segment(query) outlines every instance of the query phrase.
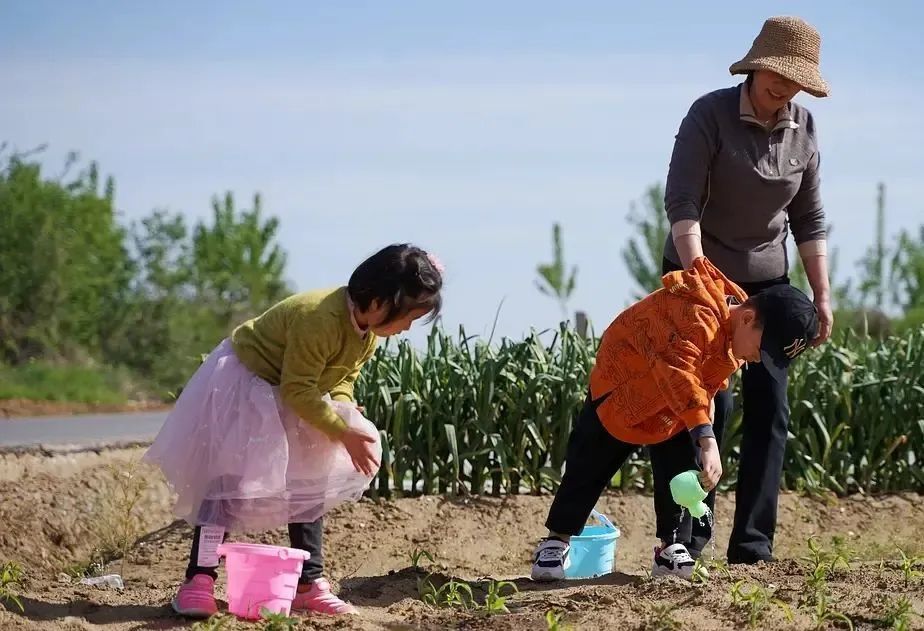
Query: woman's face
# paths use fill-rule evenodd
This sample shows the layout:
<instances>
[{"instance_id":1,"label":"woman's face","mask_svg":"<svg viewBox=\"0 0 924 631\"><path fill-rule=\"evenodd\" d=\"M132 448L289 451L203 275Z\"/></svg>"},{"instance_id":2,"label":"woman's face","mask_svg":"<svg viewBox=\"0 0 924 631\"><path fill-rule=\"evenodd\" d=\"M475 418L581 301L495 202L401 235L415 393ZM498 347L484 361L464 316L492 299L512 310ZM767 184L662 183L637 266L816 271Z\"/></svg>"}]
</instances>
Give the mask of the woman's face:
<instances>
[{"instance_id":1,"label":"woman's face","mask_svg":"<svg viewBox=\"0 0 924 631\"><path fill-rule=\"evenodd\" d=\"M767 70L756 70L753 75L750 96L757 115L770 115L787 105L801 90L801 86L775 72Z\"/></svg>"}]
</instances>

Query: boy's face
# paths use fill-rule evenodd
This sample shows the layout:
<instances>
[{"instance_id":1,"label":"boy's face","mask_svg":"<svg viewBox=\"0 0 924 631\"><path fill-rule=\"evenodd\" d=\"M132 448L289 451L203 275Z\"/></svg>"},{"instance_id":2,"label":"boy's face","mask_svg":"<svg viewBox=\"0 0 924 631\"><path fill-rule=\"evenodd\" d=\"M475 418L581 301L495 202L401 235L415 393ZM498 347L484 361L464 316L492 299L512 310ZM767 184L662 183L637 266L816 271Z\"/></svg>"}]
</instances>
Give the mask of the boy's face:
<instances>
[{"instance_id":1,"label":"boy's face","mask_svg":"<svg viewBox=\"0 0 924 631\"><path fill-rule=\"evenodd\" d=\"M756 317L756 312L750 307L742 308L734 329L732 339L732 352L736 358L752 363L759 363L761 359L761 344L763 333L763 328L759 323Z\"/></svg>"}]
</instances>

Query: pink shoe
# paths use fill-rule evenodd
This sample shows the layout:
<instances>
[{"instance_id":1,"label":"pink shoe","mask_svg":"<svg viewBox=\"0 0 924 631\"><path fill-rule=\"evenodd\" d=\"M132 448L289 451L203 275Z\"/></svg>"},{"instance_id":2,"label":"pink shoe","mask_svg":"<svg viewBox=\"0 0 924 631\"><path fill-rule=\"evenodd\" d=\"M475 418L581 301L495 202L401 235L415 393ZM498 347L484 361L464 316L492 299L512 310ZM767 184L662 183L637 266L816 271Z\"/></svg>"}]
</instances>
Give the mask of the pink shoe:
<instances>
[{"instance_id":1,"label":"pink shoe","mask_svg":"<svg viewBox=\"0 0 924 631\"><path fill-rule=\"evenodd\" d=\"M208 618L217 613L217 606L214 596L214 579L207 575L197 574L182 584L171 604L175 612L183 616L195 618Z\"/></svg>"},{"instance_id":2,"label":"pink shoe","mask_svg":"<svg viewBox=\"0 0 924 631\"><path fill-rule=\"evenodd\" d=\"M342 600L332 593L330 584L326 579L322 578L314 581L306 591L298 591L292 605L293 610L305 611L331 615L357 614L358 612L354 606Z\"/></svg>"}]
</instances>

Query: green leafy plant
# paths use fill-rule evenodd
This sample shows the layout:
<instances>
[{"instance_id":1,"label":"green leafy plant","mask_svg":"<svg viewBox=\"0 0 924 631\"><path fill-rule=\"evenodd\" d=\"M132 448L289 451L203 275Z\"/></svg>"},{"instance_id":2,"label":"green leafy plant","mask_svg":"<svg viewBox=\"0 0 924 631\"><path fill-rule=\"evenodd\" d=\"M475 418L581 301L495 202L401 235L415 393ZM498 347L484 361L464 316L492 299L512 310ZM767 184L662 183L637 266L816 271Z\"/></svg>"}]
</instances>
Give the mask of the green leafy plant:
<instances>
[{"instance_id":1,"label":"green leafy plant","mask_svg":"<svg viewBox=\"0 0 924 631\"><path fill-rule=\"evenodd\" d=\"M427 559L431 564L435 563L434 558L430 552L424 549L416 548L408 555L412 564L412 568L416 571L421 570L420 564L422 559Z\"/></svg>"},{"instance_id":2,"label":"green leafy plant","mask_svg":"<svg viewBox=\"0 0 924 631\"><path fill-rule=\"evenodd\" d=\"M191 627L191 631L222 631L227 628L233 622L233 617L226 614L215 614L209 618L195 623Z\"/></svg>"},{"instance_id":3,"label":"green leafy plant","mask_svg":"<svg viewBox=\"0 0 924 631\"><path fill-rule=\"evenodd\" d=\"M418 579L418 593L422 601L430 606L448 608L459 608L467 611L473 607L474 597L471 587L468 583L459 581L451 578L440 586L436 587L431 580L432 574L422 579Z\"/></svg>"},{"instance_id":4,"label":"green leafy plant","mask_svg":"<svg viewBox=\"0 0 924 631\"><path fill-rule=\"evenodd\" d=\"M854 629L852 621L844 614L834 609L830 603L828 590L824 589L815 593L814 598L814 606L810 611L816 631L820 631L828 626L829 623L836 621L846 624L850 631Z\"/></svg>"},{"instance_id":5,"label":"green leafy plant","mask_svg":"<svg viewBox=\"0 0 924 631\"><path fill-rule=\"evenodd\" d=\"M21 589L24 573L21 566L17 563L13 561L9 561L4 564L0 570L0 606L6 607L11 603L17 607L21 612L25 612L21 600L14 590Z\"/></svg>"},{"instance_id":6,"label":"green leafy plant","mask_svg":"<svg viewBox=\"0 0 924 631\"><path fill-rule=\"evenodd\" d=\"M545 619L547 627L547 631L568 631L569 627L563 622L564 615L562 612L551 609L545 613Z\"/></svg>"},{"instance_id":7,"label":"green leafy plant","mask_svg":"<svg viewBox=\"0 0 924 631\"><path fill-rule=\"evenodd\" d=\"M734 604L745 610L749 627L754 629L773 605L781 609L788 620L792 621L792 612L787 603L775 597L775 589L756 585L749 591L744 590L745 580L739 580L732 586L731 591L732 600Z\"/></svg>"},{"instance_id":8,"label":"green leafy plant","mask_svg":"<svg viewBox=\"0 0 924 631\"><path fill-rule=\"evenodd\" d=\"M487 592L484 604L484 609L488 614L503 613L509 613L506 603L507 599L513 594L518 592L516 585L508 581L496 581L492 580L488 585ZM505 596L502 593L504 589L508 589L509 593Z\"/></svg>"},{"instance_id":9,"label":"green leafy plant","mask_svg":"<svg viewBox=\"0 0 924 631\"><path fill-rule=\"evenodd\" d=\"M714 559L707 561L700 557L695 560L691 581L695 584L708 585L712 572L717 572L723 575L726 579L731 580L732 576L730 571L726 562Z\"/></svg>"},{"instance_id":10,"label":"green leafy plant","mask_svg":"<svg viewBox=\"0 0 924 631\"><path fill-rule=\"evenodd\" d=\"M899 598L888 602L880 621L883 625L896 631L909 631L911 628L911 618L915 613L911 602L907 596L903 596Z\"/></svg>"},{"instance_id":11,"label":"green leafy plant","mask_svg":"<svg viewBox=\"0 0 924 631\"><path fill-rule=\"evenodd\" d=\"M907 554L902 548L897 547L899 553L901 557L899 564L899 568L902 573L906 587L915 580L924 576L924 572L916 569L916 567L924 562L924 557L920 557Z\"/></svg>"},{"instance_id":12,"label":"green leafy plant","mask_svg":"<svg viewBox=\"0 0 924 631\"><path fill-rule=\"evenodd\" d=\"M666 603L652 607L646 620L643 627L644 631L678 631L683 628L681 624L673 615L680 605L677 603Z\"/></svg>"},{"instance_id":13,"label":"green leafy plant","mask_svg":"<svg viewBox=\"0 0 924 631\"><path fill-rule=\"evenodd\" d=\"M261 618L263 621L262 631L293 631L299 624L299 619L291 617L279 612L272 612L264 608L261 611Z\"/></svg>"}]
</instances>

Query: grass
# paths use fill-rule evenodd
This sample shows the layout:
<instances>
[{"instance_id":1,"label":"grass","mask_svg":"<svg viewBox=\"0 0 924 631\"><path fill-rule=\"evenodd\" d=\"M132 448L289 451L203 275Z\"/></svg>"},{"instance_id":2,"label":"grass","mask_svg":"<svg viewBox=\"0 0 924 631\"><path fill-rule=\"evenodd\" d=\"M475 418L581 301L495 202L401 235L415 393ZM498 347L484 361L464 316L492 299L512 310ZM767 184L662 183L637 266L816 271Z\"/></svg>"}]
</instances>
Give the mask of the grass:
<instances>
[{"instance_id":1,"label":"grass","mask_svg":"<svg viewBox=\"0 0 924 631\"><path fill-rule=\"evenodd\" d=\"M13 561L9 561L4 564L0 570L0 606L8 609L10 604L15 605L21 613L24 612L24 607L16 591L22 587L23 571L20 565Z\"/></svg>"},{"instance_id":2,"label":"grass","mask_svg":"<svg viewBox=\"0 0 924 631\"><path fill-rule=\"evenodd\" d=\"M90 367L57 364L39 361L34 361L18 366L0 365L0 400L14 399L111 405L120 405L126 403L128 399L126 394L130 389L130 379L125 371L100 366Z\"/></svg>"},{"instance_id":3,"label":"grass","mask_svg":"<svg viewBox=\"0 0 924 631\"><path fill-rule=\"evenodd\" d=\"M911 619L915 614L911 601L905 595L899 598L888 602L882 616L879 621L884 627L898 631L910 631L911 627Z\"/></svg>"}]
</instances>

